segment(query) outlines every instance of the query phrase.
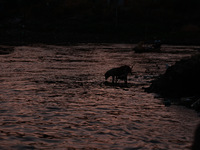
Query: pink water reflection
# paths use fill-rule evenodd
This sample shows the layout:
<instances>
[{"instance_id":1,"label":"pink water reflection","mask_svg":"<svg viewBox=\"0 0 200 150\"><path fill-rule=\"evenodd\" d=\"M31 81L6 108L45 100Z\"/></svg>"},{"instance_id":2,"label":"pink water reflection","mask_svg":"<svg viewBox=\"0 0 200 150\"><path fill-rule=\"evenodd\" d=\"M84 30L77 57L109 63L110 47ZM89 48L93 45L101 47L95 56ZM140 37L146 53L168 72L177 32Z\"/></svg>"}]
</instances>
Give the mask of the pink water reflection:
<instances>
[{"instance_id":1,"label":"pink water reflection","mask_svg":"<svg viewBox=\"0 0 200 150\"><path fill-rule=\"evenodd\" d=\"M154 98L154 95L145 93L142 88L149 86L151 80L160 73L164 73L166 63L172 65L176 61L195 53L194 47L190 46L187 47L163 46L163 53L153 53L135 54L132 50L133 45L125 44L83 44L75 46L52 46L48 45L34 46L24 46L16 47L14 52L8 55L1 55L0 64L1 71L0 78L1 83L0 88L0 110L1 114L0 121L1 125L0 132L1 149L107 149L139 149L143 150L164 149L188 149L191 145L194 131L199 119L194 111L180 106L165 107L162 103L161 99ZM104 74L108 69L126 64L127 65L134 65L133 75L128 77L128 87L108 86L104 85Z\"/></svg>"}]
</instances>

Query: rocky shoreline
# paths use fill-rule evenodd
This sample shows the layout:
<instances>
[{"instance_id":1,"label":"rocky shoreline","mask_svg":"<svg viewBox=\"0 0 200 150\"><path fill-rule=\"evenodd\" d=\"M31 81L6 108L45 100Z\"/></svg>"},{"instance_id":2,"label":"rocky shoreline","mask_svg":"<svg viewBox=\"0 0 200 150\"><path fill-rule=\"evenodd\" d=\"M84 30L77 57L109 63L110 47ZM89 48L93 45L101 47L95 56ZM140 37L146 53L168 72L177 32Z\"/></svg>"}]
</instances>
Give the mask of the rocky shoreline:
<instances>
[{"instance_id":1,"label":"rocky shoreline","mask_svg":"<svg viewBox=\"0 0 200 150\"><path fill-rule=\"evenodd\" d=\"M157 79L153 80L152 83L149 88L145 89L147 92L156 93L162 97L164 97L164 101L165 105L169 105L172 103L181 104L179 105L184 105L191 108L191 107L198 111L200 111L200 87L199 89L200 81L200 54L192 56L188 59L183 59L177 62L172 66L169 67L164 74L160 75Z\"/></svg>"}]
</instances>

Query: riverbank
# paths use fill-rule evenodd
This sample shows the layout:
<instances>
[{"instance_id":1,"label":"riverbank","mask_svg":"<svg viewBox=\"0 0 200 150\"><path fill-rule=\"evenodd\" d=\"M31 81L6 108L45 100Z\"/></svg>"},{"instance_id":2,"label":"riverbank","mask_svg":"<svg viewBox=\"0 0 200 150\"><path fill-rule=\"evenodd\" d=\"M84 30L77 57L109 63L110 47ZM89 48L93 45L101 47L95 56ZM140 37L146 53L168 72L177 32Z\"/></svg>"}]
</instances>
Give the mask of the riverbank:
<instances>
[{"instance_id":1,"label":"riverbank","mask_svg":"<svg viewBox=\"0 0 200 150\"><path fill-rule=\"evenodd\" d=\"M122 1L118 4L114 1L99 0L85 1L64 0L58 1L51 0L45 1L34 1L28 2L25 0L18 1L4 1L0 2L1 5L0 10L0 44L15 45L19 45L39 43L62 45L73 43L137 43L140 41L150 42L156 39L160 39L165 44L188 45L200 45L200 36L199 7L200 2L193 0L189 3L186 1L182 1L180 6L180 0L169 1L163 0L162 3L159 1L146 1L136 0L134 1L130 0Z\"/></svg>"},{"instance_id":2,"label":"riverbank","mask_svg":"<svg viewBox=\"0 0 200 150\"><path fill-rule=\"evenodd\" d=\"M63 45L67 45L75 43L132 43L130 44L141 42L139 41L144 41L148 43L152 43L155 39L160 39L163 44L178 45L200 45L200 37L199 30L191 29L183 30L177 27L176 31L172 31L172 30L168 28L164 29L164 25L155 23L153 27L150 23L145 26L149 26L148 29L141 23L125 22L120 22L116 25L115 23L111 22L101 22L81 21L62 20L50 21L34 20L28 21L24 23L20 22L12 22L8 20L0 24L0 45L24 45L41 43L46 44Z\"/></svg>"},{"instance_id":3,"label":"riverbank","mask_svg":"<svg viewBox=\"0 0 200 150\"><path fill-rule=\"evenodd\" d=\"M154 38L152 36L148 39L144 39L143 37L137 36L127 36L123 35L120 33L109 34L105 34L97 33L98 34L90 33L85 33L55 32L35 32L27 30L10 30L12 31L7 31L0 35L0 44L3 45L25 45L42 43L45 44L64 45L68 45L78 43L126 43L135 44L141 41L145 41L145 42L149 43L153 42ZM187 38L176 36L176 38L174 37L169 37L161 40L163 44L176 45L200 45L199 39L197 38Z\"/></svg>"}]
</instances>

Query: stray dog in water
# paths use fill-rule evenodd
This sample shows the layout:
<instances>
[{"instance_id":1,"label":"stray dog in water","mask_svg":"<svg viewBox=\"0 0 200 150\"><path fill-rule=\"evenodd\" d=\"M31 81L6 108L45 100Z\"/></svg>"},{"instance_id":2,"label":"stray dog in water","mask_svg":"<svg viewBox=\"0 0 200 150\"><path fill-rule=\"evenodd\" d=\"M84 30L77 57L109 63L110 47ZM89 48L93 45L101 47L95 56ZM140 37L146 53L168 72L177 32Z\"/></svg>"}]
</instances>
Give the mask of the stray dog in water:
<instances>
[{"instance_id":1,"label":"stray dog in water","mask_svg":"<svg viewBox=\"0 0 200 150\"><path fill-rule=\"evenodd\" d=\"M124 80L125 84L127 84L127 77L129 73L132 74L132 70L129 66L125 65L117 68L113 68L109 70L105 73L105 80L107 80L111 75L112 77L112 83L117 83L118 80L121 79L119 80Z\"/></svg>"}]
</instances>

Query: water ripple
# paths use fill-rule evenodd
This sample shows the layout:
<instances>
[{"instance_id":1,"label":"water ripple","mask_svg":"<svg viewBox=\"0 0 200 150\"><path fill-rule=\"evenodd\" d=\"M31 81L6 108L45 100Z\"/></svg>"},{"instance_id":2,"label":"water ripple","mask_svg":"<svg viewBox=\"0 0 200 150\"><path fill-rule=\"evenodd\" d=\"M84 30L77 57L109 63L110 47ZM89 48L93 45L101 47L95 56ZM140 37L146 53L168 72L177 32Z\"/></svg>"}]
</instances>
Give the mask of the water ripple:
<instances>
[{"instance_id":1,"label":"water ripple","mask_svg":"<svg viewBox=\"0 0 200 150\"><path fill-rule=\"evenodd\" d=\"M176 150L189 149L192 141L194 131L199 119L193 110L178 106L165 107L160 99L154 98L154 95L145 93L142 87L149 86L149 82L159 74L164 72L166 62L170 65L176 61L195 53L193 46L184 49L171 46L164 46L163 53L141 54L136 54L131 50L133 45L125 44L81 44L74 46L56 46L50 45L32 46L18 46L10 55L1 55L0 64L1 73L0 76L0 126L0 149L64 149L83 149L90 150L105 149L114 150L118 149L131 150L131 149L150 150L160 149L165 150L171 149ZM128 77L128 85L124 86L122 82L115 86L104 83L104 74L108 69L125 64L130 65L134 65L133 71L133 75Z\"/></svg>"}]
</instances>

